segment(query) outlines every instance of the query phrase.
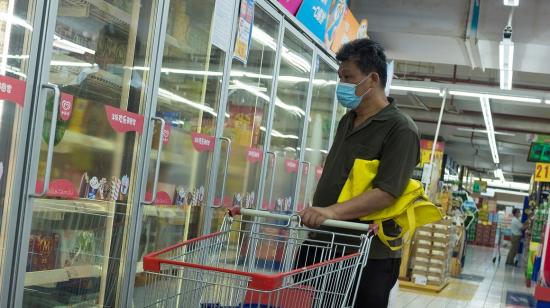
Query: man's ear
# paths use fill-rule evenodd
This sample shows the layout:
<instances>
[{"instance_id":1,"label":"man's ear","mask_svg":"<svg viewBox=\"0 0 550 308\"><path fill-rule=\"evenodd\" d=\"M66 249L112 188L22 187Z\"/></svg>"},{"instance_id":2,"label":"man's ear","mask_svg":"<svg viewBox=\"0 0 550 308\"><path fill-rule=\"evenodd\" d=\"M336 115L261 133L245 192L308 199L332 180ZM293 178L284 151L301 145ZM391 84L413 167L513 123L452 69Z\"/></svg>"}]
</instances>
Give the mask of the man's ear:
<instances>
[{"instance_id":1,"label":"man's ear","mask_svg":"<svg viewBox=\"0 0 550 308\"><path fill-rule=\"evenodd\" d=\"M369 87L376 88L380 83L380 77L378 73L376 72L372 72L369 79Z\"/></svg>"}]
</instances>

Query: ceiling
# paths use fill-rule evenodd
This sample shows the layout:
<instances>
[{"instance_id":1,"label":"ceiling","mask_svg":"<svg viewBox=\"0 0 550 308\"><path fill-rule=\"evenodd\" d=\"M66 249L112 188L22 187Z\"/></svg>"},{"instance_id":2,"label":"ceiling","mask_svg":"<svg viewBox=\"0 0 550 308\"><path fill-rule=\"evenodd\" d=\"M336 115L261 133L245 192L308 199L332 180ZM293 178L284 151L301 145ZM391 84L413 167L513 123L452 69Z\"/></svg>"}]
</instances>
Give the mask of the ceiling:
<instances>
[{"instance_id":1,"label":"ceiling","mask_svg":"<svg viewBox=\"0 0 550 308\"><path fill-rule=\"evenodd\" d=\"M369 36L383 44L389 58L396 60L394 76L394 83L436 86L442 88L450 86L467 87L495 92L504 95L523 95L550 99L550 63L547 59L550 54L550 0L520 0L520 5L515 11L513 21L513 40L515 44L513 92L499 90L498 46L511 9L503 5L501 0L480 0L479 22L477 32L469 26L472 6L476 0L352 0L352 10L358 19L365 18L369 19ZM501 162L498 167L502 168L506 179L510 181L528 182L535 165L526 161L532 134L550 134L550 105L491 100L491 106L495 131L505 133L495 135ZM482 132L472 132L471 129L484 130L485 126L481 110L479 99L448 96L443 116L440 137L446 142L445 150L455 161L479 171L480 175L491 175L496 166L493 162L486 134ZM434 138L442 98L434 94L408 93L401 91L391 91L400 108L411 116L417 124L422 136Z\"/></svg>"}]
</instances>

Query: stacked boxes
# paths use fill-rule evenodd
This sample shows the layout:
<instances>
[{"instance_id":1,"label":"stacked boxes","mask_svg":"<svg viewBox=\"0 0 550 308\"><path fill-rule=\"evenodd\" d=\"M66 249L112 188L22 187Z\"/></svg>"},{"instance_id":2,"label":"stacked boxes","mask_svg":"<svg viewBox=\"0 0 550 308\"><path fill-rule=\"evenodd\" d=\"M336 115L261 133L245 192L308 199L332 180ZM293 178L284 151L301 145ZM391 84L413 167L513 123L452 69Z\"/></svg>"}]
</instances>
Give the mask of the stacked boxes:
<instances>
[{"instance_id":1,"label":"stacked boxes","mask_svg":"<svg viewBox=\"0 0 550 308\"><path fill-rule=\"evenodd\" d=\"M490 247L494 247L496 238L497 223L485 223L479 222L477 225L476 231L476 235L475 244L478 245Z\"/></svg>"},{"instance_id":2,"label":"stacked boxes","mask_svg":"<svg viewBox=\"0 0 550 308\"><path fill-rule=\"evenodd\" d=\"M412 265L412 281L418 284L426 284L436 286L443 286L447 283L449 274L449 266L452 254L451 240L452 230L453 227L450 220L443 220L433 224L427 225L417 229L415 239L415 253Z\"/></svg>"}]
</instances>

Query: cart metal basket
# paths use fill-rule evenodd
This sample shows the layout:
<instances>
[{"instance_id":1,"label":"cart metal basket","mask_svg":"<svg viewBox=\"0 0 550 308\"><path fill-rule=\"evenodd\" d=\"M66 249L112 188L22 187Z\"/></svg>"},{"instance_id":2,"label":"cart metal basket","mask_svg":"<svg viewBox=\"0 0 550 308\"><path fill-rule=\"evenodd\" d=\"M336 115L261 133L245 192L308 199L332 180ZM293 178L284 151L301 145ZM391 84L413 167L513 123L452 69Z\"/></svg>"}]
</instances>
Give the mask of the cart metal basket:
<instances>
[{"instance_id":1,"label":"cart metal basket","mask_svg":"<svg viewBox=\"0 0 550 308\"><path fill-rule=\"evenodd\" d=\"M187 241L147 255L144 259L144 269L146 273L146 284L141 301L145 307L202 307L207 308L251 307L274 308L353 307L358 283L367 260L373 232L367 224L336 221L328 221L323 225L364 231L363 235L355 236L300 227L299 217L276 214L263 211L233 208L226 216L219 231Z\"/></svg>"}]
</instances>

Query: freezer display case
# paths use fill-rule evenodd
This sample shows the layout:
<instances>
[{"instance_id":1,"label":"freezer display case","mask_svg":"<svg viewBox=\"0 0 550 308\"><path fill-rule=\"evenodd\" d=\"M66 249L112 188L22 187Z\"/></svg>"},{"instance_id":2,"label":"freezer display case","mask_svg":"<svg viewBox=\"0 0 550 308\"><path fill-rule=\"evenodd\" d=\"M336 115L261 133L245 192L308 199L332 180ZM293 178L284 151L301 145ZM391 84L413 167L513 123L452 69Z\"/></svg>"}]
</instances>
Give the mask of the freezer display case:
<instances>
[{"instance_id":1,"label":"freezer display case","mask_svg":"<svg viewBox=\"0 0 550 308\"><path fill-rule=\"evenodd\" d=\"M222 155L218 174L217 191L214 201L214 206L222 208L215 211L211 230L217 230L225 213L224 207L238 206L248 208L256 208L258 201L261 171L264 158L264 148L266 140L266 129L268 125L268 116L270 109L276 65L277 52L277 46L279 42L280 20L260 5L255 5L254 12L254 22L252 30L250 50L246 64L239 60L233 60L228 91L229 92L226 111L227 117L224 125L223 136L231 142L232 146L230 156ZM228 153L225 143L221 153Z\"/></svg>"},{"instance_id":2,"label":"freezer display case","mask_svg":"<svg viewBox=\"0 0 550 308\"><path fill-rule=\"evenodd\" d=\"M44 70L49 72L47 79L52 90L39 97L38 106L45 106L36 188L36 192L27 207L33 209L24 282L23 307L86 306L116 307L119 299L128 242L130 214L136 203L134 199L139 166L137 160L144 128L144 103L151 53L151 38L154 32L156 1L122 0L62 0L52 2L46 27L50 29L47 40L51 43Z\"/></svg>"},{"instance_id":3,"label":"freezer display case","mask_svg":"<svg viewBox=\"0 0 550 308\"><path fill-rule=\"evenodd\" d=\"M331 133L336 100L335 94L338 77L336 66L323 57L317 55L314 77L312 84L311 104L308 121L308 126L304 156L304 167L300 184L300 192L297 204L297 211L301 211L306 207L312 206L313 197L319 179L322 174L325 160L329 150Z\"/></svg>"}]
</instances>

